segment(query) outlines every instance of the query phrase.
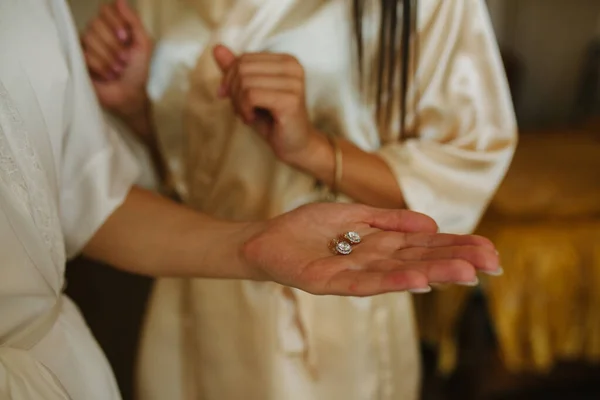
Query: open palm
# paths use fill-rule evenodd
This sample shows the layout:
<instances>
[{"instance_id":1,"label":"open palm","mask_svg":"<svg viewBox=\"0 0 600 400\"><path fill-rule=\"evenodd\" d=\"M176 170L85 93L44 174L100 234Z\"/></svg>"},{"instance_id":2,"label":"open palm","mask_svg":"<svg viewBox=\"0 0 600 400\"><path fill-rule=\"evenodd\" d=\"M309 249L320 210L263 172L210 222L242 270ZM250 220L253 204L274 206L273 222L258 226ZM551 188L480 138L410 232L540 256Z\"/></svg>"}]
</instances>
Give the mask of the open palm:
<instances>
[{"instance_id":1,"label":"open palm","mask_svg":"<svg viewBox=\"0 0 600 400\"><path fill-rule=\"evenodd\" d=\"M249 261L264 271L268 278L282 284L296 287L314 294L328 294L364 296L397 291L427 292L431 283L455 283L468 284L475 283L477 270L492 273L498 269L498 257L493 245L489 240L475 235L461 235L439 234L435 222L427 216L406 210L382 210L360 205L324 204L305 206L268 222L263 231L255 236L246 246L244 254ZM329 241L348 231L356 231L362 236L362 240L349 255L334 255L328 248Z\"/></svg>"}]
</instances>

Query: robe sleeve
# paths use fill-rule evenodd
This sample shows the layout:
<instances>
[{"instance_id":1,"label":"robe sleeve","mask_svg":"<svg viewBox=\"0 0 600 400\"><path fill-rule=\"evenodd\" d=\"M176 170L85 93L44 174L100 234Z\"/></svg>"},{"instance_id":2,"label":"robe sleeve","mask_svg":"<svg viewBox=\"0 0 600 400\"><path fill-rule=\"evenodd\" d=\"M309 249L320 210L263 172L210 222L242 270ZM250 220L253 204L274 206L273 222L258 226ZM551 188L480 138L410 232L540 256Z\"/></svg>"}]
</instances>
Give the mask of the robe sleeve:
<instances>
[{"instance_id":1,"label":"robe sleeve","mask_svg":"<svg viewBox=\"0 0 600 400\"><path fill-rule=\"evenodd\" d=\"M139 166L127 146L116 132L106 122L97 100L85 66L74 23L65 2L54 2L61 4L54 11L56 22L59 27L67 65L70 75L70 82L65 115L65 134L62 151L60 176L60 198L61 220L68 258L76 255L117 207L122 203L139 174Z\"/></svg>"},{"instance_id":2,"label":"robe sleeve","mask_svg":"<svg viewBox=\"0 0 600 400\"><path fill-rule=\"evenodd\" d=\"M410 139L403 143L396 141L383 146L379 152L396 176L408 207L434 217L443 232L468 233L473 231L505 174L513 155L517 140L516 123L508 85L490 19L483 0L446 0L442 1L424 1L423 4L436 4L423 10L426 14L420 22L419 50L415 81L418 90L408 94L416 99L413 115L408 115L408 125L416 127L419 139Z\"/></svg>"}]
</instances>

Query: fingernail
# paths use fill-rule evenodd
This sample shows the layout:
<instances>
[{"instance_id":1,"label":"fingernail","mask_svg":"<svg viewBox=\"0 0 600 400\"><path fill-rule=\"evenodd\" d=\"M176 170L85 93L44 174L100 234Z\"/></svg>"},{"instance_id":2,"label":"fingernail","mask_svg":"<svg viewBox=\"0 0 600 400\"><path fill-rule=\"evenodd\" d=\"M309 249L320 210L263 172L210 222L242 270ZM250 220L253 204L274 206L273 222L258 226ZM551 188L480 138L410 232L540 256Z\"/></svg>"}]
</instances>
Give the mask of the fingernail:
<instances>
[{"instance_id":1,"label":"fingernail","mask_svg":"<svg viewBox=\"0 0 600 400\"><path fill-rule=\"evenodd\" d=\"M457 285L470 287L474 287L478 285L479 284L479 280L476 276L475 279L473 281L467 282L457 282Z\"/></svg>"},{"instance_id":2,"label":"fingernail","mask_svg":"<svg viewBox=\"0 0 600 400\"><path fill-rule=\"evenodd\" d=\"M503 275L504 271L502 267L499 266L496 270L492 271L484 271L487 275L494 276L499 276Z\"/></svg>"},{"instance_id":3,"label":"fingernail","mask_svg":"<svg viewBox=\"0 0 600 400\"><path fill-rule=\"evenodd\" d=\"M125 29L121 28L117 30L117 36L123 43L127 42L128 36L127 32Z\"/></svg>"},{"instance_id":4,"label":"fingernail","mask_svg":"<svg viewBox=\"0 0 600 400\"><path fill-rule=\"evenodd\" d=\"M224 85L220 85L217 93L218 97L225 97L227 92L225 87Z\"/></svg>"},{"instance_id":5,"label":"fingernail","mask_svg":"<svg viewBox=\"0 0 600 400\"><path fill-rule=\"evenodd\" d=\"M126 63L128 60L128 55L125 53L121 53L119 54L119 58L122 62Z\"/></svg>"},{"instance_id":6,"label":"fingernail","mask_svg":"<svg viewBox=\"0 0 600 400\"><path fill-rule=\"evenodd\" d=\"M417 294L421 294L428 293L432 291L432 288L429 286L422 288L416 288L408 290L410 293Z\"/></svg>"}]
</instances>

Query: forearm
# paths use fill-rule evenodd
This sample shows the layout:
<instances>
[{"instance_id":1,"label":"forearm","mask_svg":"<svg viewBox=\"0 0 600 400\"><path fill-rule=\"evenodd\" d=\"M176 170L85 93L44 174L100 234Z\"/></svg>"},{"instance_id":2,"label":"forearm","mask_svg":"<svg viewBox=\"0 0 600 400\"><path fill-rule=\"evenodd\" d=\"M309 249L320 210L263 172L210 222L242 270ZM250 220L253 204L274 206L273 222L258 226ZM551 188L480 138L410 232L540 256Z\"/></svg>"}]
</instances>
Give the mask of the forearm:
<instances>
[{"instance_id":1,"label":"forearm","mask_svg":"<svg viewBox=\"0 0 600 400\"><path fill-rule=\"evenodd\" d=\"M140 102L144 105L138 108L136 112L125 115L119 115L122 120L135 135L147 148L156 172L161 182L165 182L167 168L159 148L157 135L154 123L152 103L146 95Z\"/></svg>"},{"instance_id":2,"label":"forearm","mask_svg":"<svg viewBox=\"0 0 600 400\"><path fill-rule=\"evenodd\" d=\"M347 140L337 139L342 155L342 162L340 166L342 170L341 179L337 186L337 191L346 195L358 202L371 206L387 208L404 208L405 204L402 193L395 177L385 162L377 155L363 151ZM335 179L335 156L334 149L324 134L317 133L312 136L310 148L306 156L300 158L296 164L297 167L305 171L327 186L332 187Z\"/></svg>"},{"instance_id":3,"label":"forearm","mask_svg":"<svg viewBox=\"0 0 600 400\"><path fill-rule=\"evenodd\" d=\"M245 262L242 253L243 245L257 232L258 224L246 224L220 221L173 202L143 189L133 188L122 205L114 212L84 248L84 254L88 256L132 273L151 276L228 278L261 280L261 276Z\"/></svg>"}]
</instances>

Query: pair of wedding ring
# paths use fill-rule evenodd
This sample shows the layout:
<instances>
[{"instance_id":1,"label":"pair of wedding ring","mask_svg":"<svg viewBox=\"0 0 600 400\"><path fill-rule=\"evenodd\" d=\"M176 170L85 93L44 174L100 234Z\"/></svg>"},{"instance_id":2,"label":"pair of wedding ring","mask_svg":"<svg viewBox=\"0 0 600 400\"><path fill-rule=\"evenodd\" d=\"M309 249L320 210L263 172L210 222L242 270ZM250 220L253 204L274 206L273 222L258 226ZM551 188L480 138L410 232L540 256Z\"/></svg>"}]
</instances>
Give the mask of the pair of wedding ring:
<instances>
[{"instance_id":1,"label":"pair of wedding ring","mask_svg":"<svg viewBox=\"0 0 600 400\"><path fill-rule=\"evenodd\" d=\"M362 239L358 233L354 231L349 231L331 241L329 247L332 252L337 255L348 255L352 252L353 246L359 244Z\"/></svg>"}]
</instances>

